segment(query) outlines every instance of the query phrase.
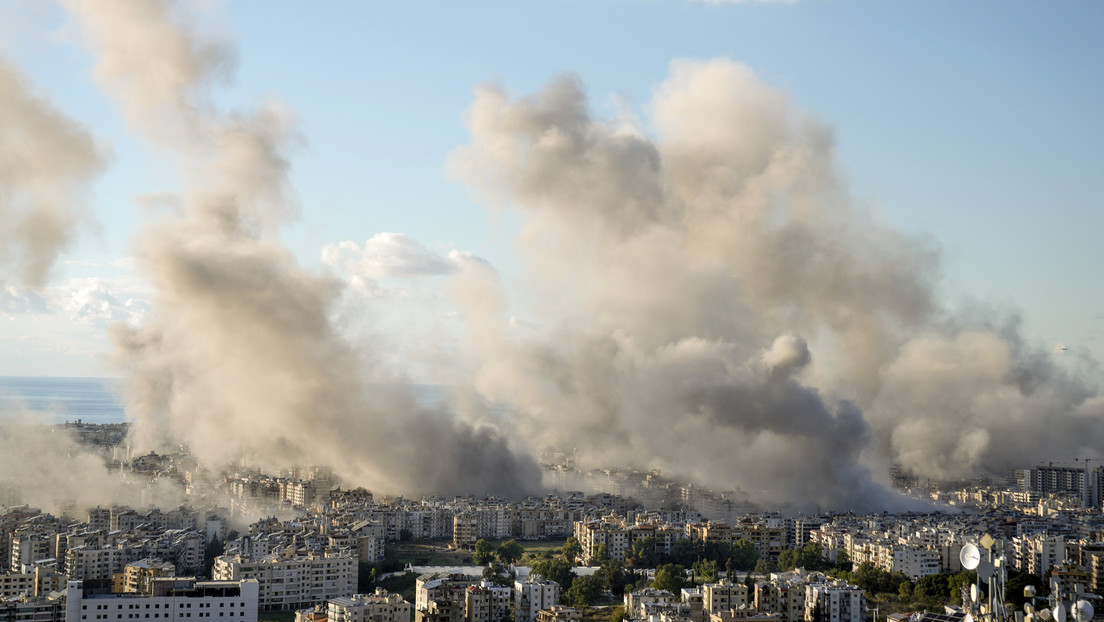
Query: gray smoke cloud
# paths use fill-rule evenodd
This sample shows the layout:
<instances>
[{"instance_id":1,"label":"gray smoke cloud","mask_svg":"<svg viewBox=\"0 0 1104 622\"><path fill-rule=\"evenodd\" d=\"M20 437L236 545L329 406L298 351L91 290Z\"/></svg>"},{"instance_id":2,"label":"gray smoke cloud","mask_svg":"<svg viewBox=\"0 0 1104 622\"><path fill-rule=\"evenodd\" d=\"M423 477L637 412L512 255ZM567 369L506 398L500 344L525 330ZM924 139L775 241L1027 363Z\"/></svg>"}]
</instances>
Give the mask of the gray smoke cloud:
<instances>
[{"instance_id":1,"label":"gray smoke cloud","mask_svg":"<svg viewBox=\"0 0 1104 622\"><path fill-rule=\"evenodd\" d=\"M298 208L288 179L289 159L298 141L294 116L280 101L266 101L252 111L221 111L210 96L219 80L228 79L233 56L230 43L200 35L205 26L170 2L81 0L67 3L97 61L95 73L100 84L120 101L131 126L180 163L186 182L182 197L144 228L136 240L138 265L156 288L148 321L140 328L117 327L113 333L119 363L128 375L128 412L136 418L132 435L138 449L153 449L169 439L183 440L202 463L216 467L246 455L256 464L276 468L297 464L331 464L347 483L389 492L494 493L514 495L537 490L540 474L534 462L516 454L494 430L466 425L444 411L419 407L413 393L373 362L372 352L358 352L342 339L331 317L342 284L330 277L303 269L278 238L279 227L295 216Z\"/></svg>"},{"instance_id":2,"label":"gray smoke cloud","mask_svg":"<svg viewBox=\"0 0 1104 622\"><path fill-rule=\"evenodd\" d=\"M154 505L173 508L182 502L184 492L180 486L164 480L152 481L140 476L133 479L122 473L109 470L105 464L105 456L78 442L67 429L57 426L43 426L40 415L6 405L0 411L0 506L27 504L44 510L76 516L88 508L110 502L139 507Z\"/></svg>"},{"instance_id":3,"label":"gray smoke cloud","mask_svg":"<svg viewBox=\"0 0 1104 622\"><path fill-rule=\"evenodd\" d=\"M82 200L92 180L103 168L106 156L85 128L62 113L11 64L0 55L0 223L0 285L9 280L37 288L45 284L61 254L75 239L78 227L86 217Z\"/></svg>"},{"instance_id":4,"label":"gray smoke cloud","mask_svg":"<svg viewBox=\"0 0 1104 622\"><path fill-rule=\"evenodd\" d=\"M594 118L578 78L562 76L531 96L514 98L498 85L480 86L466 119L473 140L453 153L449 169L489 204L523 212L525 221L516 245L525 263L534 319L550 329L539 336L510 334L498 277L485 266L466 266L453 277L452 296L468 317L475 387L485 396L517 405L520 434L539 447L576 448L589 463L652 466L723 489L739 486L763 500L855 509L883 509L900 503L874 479L869 465L894 460L924 477L966 477L1048 458L1101 457L1102 414L1098 392L1054 365L1044 350L1023 341L1015 325L1000 325L991 314L956 311L941 302L939 248L924 238L903 234L869 216L849 194L836 162L831 131L737 62L674 61L669 78L654 92L649 130L626 112L610 120Z\"/></svg>"}]
</instances>

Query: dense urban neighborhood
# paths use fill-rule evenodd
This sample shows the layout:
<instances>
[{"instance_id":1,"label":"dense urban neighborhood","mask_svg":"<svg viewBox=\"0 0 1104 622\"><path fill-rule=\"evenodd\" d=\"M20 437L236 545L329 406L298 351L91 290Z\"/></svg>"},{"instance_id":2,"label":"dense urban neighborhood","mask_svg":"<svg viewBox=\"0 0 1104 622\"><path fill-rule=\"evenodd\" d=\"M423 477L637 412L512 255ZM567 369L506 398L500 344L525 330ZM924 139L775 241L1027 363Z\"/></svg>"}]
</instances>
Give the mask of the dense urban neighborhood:
<instances>
[{"instance_id":1,"label":"dense urban neighborhood","mask_svg":"<svg viewBox=\"0 0 1104 622\"><path fill-rule=\"evenodd\" d=\"M1000 481L921 482L896 468L891 478L901 497L927 509L902 513L855 514L758 507L743 491L713 491L668 479L654 471L575 469L569 456L554 455L543 466L552 491L542 498L387 498L361 488L342 488L328 467L293 468L276 475L239 465L217 476L199 469L187 454L129 456L118 442L126 433L118 426L70 425L86 445L96 446L135 488L178 486L188 503L172 509L113 505L43 509L14 504L18 491L4 491L6 506L0 518L0 558L8 563L0 581L0 620L78 622L218 618L220 622L294 619L300 622L543 622L589 620L668 622L854 622L917 619L940 622L1019 616L1038 607L1040 616L1091 610L1104 586L1104 517L1101 513L1104 465L1084 462L1040 465L1011 472ZM554 485L567 481L586 483L588 491L570 491Z\"/></svg>"}]
</instances>

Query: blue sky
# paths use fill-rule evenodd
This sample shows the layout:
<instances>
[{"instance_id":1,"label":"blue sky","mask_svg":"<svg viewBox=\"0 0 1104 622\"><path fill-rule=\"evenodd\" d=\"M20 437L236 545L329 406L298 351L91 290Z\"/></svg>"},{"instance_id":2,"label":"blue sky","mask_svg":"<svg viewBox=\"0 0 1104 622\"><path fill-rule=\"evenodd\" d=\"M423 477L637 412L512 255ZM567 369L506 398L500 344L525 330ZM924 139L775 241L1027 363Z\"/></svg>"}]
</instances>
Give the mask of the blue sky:
<instances>
[{"instance_id":1,"label":"blue sky","mask_svg":"<svg viewBox=\"0 0 1104 622\"><path fill-rule=\"evenodd\" d=\"M750 65L763 81L785 92L797 106L833 128L840 162L858 203L905 232L929 236L943 249L943 295L951 302L966 297L1023 316L1025 336L1048 346L1065 343L1064 358L1083 352L1104 360L1104 291L1099 284L1104 248L1096 239L1104 229L1104 83L1102 76L1104 7L1100 2L867 2L836 0L707 3L684 0L582 0L548 2L302 3L280 2L203 3L215 23L236 45L238 57L232 83L217 95L226 106L248 105L263 96L277 95L298 112L304 144L294 159L292 176L303 214L284 236L304 264L319 266L322 246L346 240L360 243L382 232L403 232L439 254L456 248L486 258L502 273L508 286L522 278L512 251L517 216L490 212L444 172L448 153L469 140L462 120L476 84L495 79L516 95L534 92L559 73L574 72L587 87L596 116L614 115L621 100L647 124L651 96L673 59L727 57ZM130 311L141 311L145 288L124 262L141 219L135 196L175 190L176 176L166 159L129 132L115 104L99 92L90 74L91 60L77 44L61 12L32 1L0 0L0 49L62 110L88 127L113 154L108 168L98 179L88 208L99 224L85 228L51 283L52 312L8 309L0 331L0 375L111 375L104 325L129 313L109 307L133 299Z\"/></svg>"}]
</instances>

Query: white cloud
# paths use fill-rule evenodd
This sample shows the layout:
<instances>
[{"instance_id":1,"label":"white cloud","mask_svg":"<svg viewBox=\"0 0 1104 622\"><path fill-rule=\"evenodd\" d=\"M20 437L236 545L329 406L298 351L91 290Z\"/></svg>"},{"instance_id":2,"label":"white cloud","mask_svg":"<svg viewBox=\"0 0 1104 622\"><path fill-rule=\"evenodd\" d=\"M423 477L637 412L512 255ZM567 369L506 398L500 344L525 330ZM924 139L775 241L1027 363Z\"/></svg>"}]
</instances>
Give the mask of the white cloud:
<instances>
[{"instance_id":1,"label":"white cloud","mask_svg":"<svg viewBox=\"0 0 1104 622\"><path fill-rule=\"evenodd\" d=\"M400 233L383 232L371 237L362 247L351 241L346 241L326 245L322 251L322 261L333 268L350 276L364 279L411 278L426 277L451 274L457 267L451 257L447 258L433 252L414 239Z\"/></svg>"},{"instance_id":2,"label":"white cloud","mask_svg":"<svg viewBox=\"0 0 1104 622\"><path fill-rule=\"evenodd\" d=\"M0 281L0 312L10 315L37 314L49 313L49 306L46 300L31 289L14 284Z\"/></svg>"},{"instance_id":3,"label":"white cloud","mask_svg":"<svg viewBox=\"0 0 1104 622\"><path fill-rule=\"evenodd\" d=\"M53 303L62 309L71 319L102 325L118 322L126 322L132 324L139 324L150 309L150 305L147 301L137 298L121 298L116 288L107 280L95 278L73 279L65 283L56 294Z\"/></svg>"}]
</instances>

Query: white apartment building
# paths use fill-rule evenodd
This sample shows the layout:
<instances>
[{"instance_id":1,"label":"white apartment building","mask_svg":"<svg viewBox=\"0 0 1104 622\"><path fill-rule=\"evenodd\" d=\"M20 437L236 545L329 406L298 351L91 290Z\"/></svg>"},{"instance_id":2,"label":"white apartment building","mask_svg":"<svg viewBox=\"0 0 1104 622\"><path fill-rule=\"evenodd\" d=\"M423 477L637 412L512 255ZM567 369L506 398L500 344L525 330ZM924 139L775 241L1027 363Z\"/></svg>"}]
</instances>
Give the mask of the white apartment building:
<instances>
[{"instance_id":1,"label":"white apartment building","mask_svg":"<svg viewBox=\"0 0 1104 622\"><path fill-rule=\"evenodd\" d=\"M597 558L600 547L605 546L606 554L612 559L625 562L626 553L630 551L634 542L648 538L654 538L656 553L668 554L671 546L675 541L686 538L684 531L678 529L647 524L629 525L623 521L615 519L606 519L601 521L575 522L574 534L582 549L583 559Z\"/></svg>"},{"instance_id":2,"label":"white apartment building","mask_svg":"<svg viewBox=\"0 0 1104 622\"><path fill-rule=\"evenodd\" d=\"M515 622L535 622L538 612L542 609L547 609L559 604L559 586L556 582L539 578L539 575L530 575L529 579L515 581L514 587Z\"/></svg>"},{"instance_id":3,"label":"white apartment building","mask_svg":"<svg viewBox=\"0 0 1104 622\"><path fill-rule=\"evenodd\" d=\"M216 558L211 574L215 580L228 581L256 580L259 585L259 607L264 610L296 610L335 598L352 596L356 590L358 570L357 558L351 555L329 556L304 555L292 557L280 557L272 556L262 559L250 559L239 556L223 556Z\"/></svg>"},{"instance_id":4,"label":"white apartment building","mask_svg":"<svg viewBox=\"0 0 1104 622\"><path fill-rule=\"evenodd\" d=\"M828 583L806 584L805 603L805 619L814 622L864 622L866 610L865 599L865 590L841 581L835 581Z\"/></svg>"},{"instance_id":5,"label":"white apartment building","mask_svg":"<svg viewBox=\"0 0 1104 622\"><path fill-rule=\"evenodd\" d=\"M214 622L258 622L258 584L255 580L237 581L199 581L187 579L162 581L153 595L115 594L84 594L81 581L69 581L66 590L66 622L81 622L168 621L177 622L193 619Z\"/></svg>"},{"instance_id":6,"label":"white apartment building","mask_svg":"<svg viewBox=\"0 0 1104 622\"><path fill-rule=\"evenodd\" d=\"M409 622L412 610L412 604L406 601L398 594L391 594L382 588L378 588L373 595L357 594L347 598L341 597L330 599L327 604L327 618L329 622Z\"/></svg>"},{"instance_id":7,"label":"white apartment building","mask_svg":"<svg viewBox=\"0 0 1104 622\"><path fill-rule=\"evenodd\" d=\"M899 572L904 574L914 581L922 577L941 573L942 567L941 555L938 549L932 549L906 544L883 544L875 547L878 557L876 564L881 568L890 572Z\"/></svg>"},{"instance_id":8,"label":"white apartment building","mask_svg":"<svg viewBox=\"0 0 1104 622\"><path fill-rule=\"evenodd\" d=\"M1066 546L1064 537L1055 535L1036 534L1013 538L1013 545L1016 561L1019 570L1033 574L1041 578L1055 566L1061 564L1066 561Z\"/></svg>"},{"instance_id":9,"label":"white apartment building","mask_svg":"<svg viewBox=\"0 0 1104 622\"><path fill-rule=\"evenodd\" d=\"M53 535L44 533L15 531L11 539L11 551L9 571L14 572L25 572L25 567L32 567L35 561L52 557L51 552L51 546L54 541Z\"/></svg>"}]
</instances>

